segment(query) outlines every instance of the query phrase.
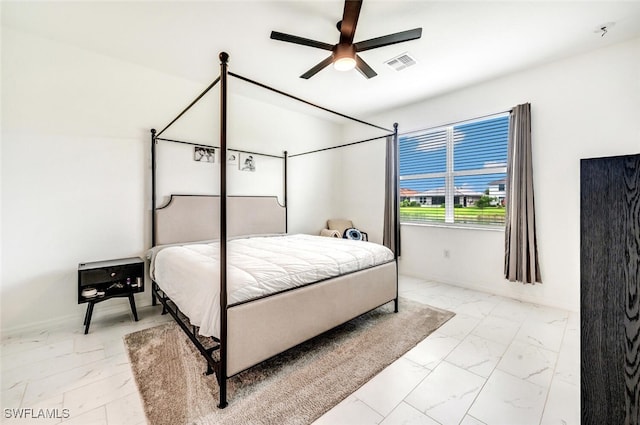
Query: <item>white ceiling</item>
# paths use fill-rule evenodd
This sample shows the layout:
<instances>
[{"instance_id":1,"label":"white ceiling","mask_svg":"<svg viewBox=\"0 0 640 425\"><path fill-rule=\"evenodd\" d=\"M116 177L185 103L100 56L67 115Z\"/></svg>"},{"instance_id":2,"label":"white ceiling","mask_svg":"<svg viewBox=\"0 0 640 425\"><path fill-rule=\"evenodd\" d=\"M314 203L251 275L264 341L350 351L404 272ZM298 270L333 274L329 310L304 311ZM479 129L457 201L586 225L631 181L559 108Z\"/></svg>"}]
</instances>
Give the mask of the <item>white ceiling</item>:
<instances>
[{"instance_id":1,"label":"white ceiling","mask_svg":"<svg viewBox=\"0 0 640 425\"><path fill-rule=\"evenodd\" d=\"M355 36L355 42L418 27L424 28L421 39L363 52L359 54L379 75L367 81L358 71L340 72L328 67L308 80L299 79L301 74L328 56L326 51L269 39L271 29L332 44L338 43L339 34L335 26L342 16L344 2L329 0L301 1L216 1L58 2L2 2L2 23L7 26L200 82L206 87L219 73L218 53L226 50L230 55L229 70L327 107L349 114L360 116L430 97L526 68L640 36L640 1L581 2L577 1L465 1L441 1L364 0ZM394 71L382 62L405 52L410 53L419 63L401 72ZM610 24L604 37L597 31L601 26Z\"/></svg>"}]
</instances>

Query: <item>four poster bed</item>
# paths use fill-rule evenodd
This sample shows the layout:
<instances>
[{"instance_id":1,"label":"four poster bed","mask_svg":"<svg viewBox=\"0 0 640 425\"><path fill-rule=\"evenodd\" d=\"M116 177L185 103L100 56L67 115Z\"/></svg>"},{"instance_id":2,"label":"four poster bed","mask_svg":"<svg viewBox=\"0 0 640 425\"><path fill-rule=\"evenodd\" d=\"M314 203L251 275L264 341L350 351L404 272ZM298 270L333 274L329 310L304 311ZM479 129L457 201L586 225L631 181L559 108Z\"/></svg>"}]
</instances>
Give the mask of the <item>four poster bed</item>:
<instances>
[{"instance_id":1,"label":"four poster bed","mask_svg":"<svg viewBox=\"0 0 640 425\"><path fill-rule=\"evenodd\" d=\"M206 90L160 132L152 131L152 247L150 251L153 303L162 302L164 312L170 313L207 361L207 373L215 373L220 390L219 408L227 406L226 380L244 370L360 315L390 302L398 309L398 288L397 251L375 243L306 235L287 234L287 160L295 156L319 152L314 151L282 156L284 172L284 205L280 205L276 196L227 196L226 160L220 160L220 195L172 195L168 203L161 207L156 207L156 145L161 141L191 144L187 142L161 138L162 133L177 120L216 84L220 83L220 158L227 158L227 76L231 76L321 109L386 131L384 136L354 143L361 143L383 138L391 139L394 151L397 145L397 124L392 131L340 114L227 71L228 54L220 53L221 74ZM391 208L398 212L397 178L393 178ZM399 227L395 213L393 223L393 240L398 241Z\"/></svg>"}]
</instances>

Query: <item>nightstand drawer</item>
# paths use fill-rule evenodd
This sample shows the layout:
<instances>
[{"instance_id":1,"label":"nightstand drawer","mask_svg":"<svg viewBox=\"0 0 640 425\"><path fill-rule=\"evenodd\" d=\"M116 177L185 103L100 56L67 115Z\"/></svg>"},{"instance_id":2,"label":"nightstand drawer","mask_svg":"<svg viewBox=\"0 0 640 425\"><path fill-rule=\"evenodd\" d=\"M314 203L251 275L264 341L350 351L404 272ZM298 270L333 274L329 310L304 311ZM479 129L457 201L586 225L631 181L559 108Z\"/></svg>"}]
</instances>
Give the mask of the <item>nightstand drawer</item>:
<instances>
[{"instance_id":1,"label":"nightstand drawer","mask_svg":"<svg viewBox=\"0 0 640 425\"><path fill-rule=\"evenodd\" d=\"M79 274L80 282L79 281L80 286L87 286L104 283L109 283L121 281L125 281L127 278L131 278L135 280L135 277L140 277L144 274L144 269L142 264L136 265L119 266L99 268L95 269L81 270Z\"/></svg>"},{"instance_id":2,"label":"nightstand drawer","mask_svg":"<svg viewBox=\"0 0 640 425\"><path fill-rule=\"evenodd\" d=\"M120 297L144 291L144 261L138 257L128 258L79 264L78 271L78 303L107 299L113 297Z\"/></svg>"}]
</instances>

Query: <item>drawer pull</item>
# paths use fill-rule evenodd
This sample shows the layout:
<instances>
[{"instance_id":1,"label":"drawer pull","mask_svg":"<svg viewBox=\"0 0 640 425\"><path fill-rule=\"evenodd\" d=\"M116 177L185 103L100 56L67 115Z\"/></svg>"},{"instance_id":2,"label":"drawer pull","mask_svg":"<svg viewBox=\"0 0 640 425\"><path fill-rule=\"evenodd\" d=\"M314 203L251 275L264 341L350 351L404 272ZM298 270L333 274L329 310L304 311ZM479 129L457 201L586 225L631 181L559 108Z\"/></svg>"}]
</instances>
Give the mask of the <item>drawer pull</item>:
<instances>
[{"instance_id":1,"label":"drawer pull","mask_svg":"<svg viewBox=\"0 0 640 425\"><path fill-rule=\"evenodd\" d=\"M112 277L113 277L117 274L114 272L113 272L109 275Z\"/></svg>"}]
</instances>

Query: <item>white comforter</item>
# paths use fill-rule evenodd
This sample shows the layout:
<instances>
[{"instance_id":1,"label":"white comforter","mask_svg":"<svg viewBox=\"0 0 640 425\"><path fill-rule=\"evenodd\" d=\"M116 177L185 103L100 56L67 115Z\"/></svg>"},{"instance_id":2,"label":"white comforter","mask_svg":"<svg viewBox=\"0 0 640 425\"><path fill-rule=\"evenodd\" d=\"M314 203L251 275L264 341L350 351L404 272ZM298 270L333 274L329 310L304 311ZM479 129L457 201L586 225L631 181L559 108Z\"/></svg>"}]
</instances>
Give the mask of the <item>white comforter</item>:
<instances>
[{"instance_id":1,"label":"white comforter","mask_svg":"<svg viewBox=\"0 0 640 425\"><path fill-rule=\"evenodd\" d=\"M227 247L227 292L229 305L321 280L382 264L393 260L393 253L384 246L367 242L299 234L282 236L256 237L229 240ZM192 324L200 327L200 334L207 336L219 336L219 242L165 247L157 251L152 259L152 277L161 288L189 318Z\"/></svg>"}]
</instances>

